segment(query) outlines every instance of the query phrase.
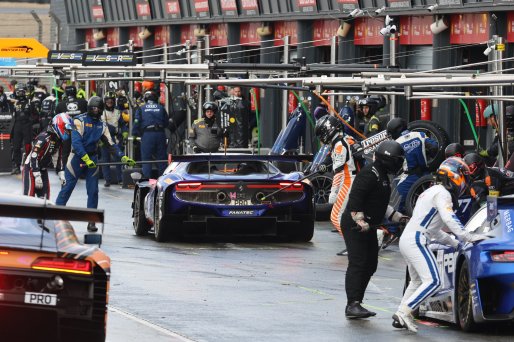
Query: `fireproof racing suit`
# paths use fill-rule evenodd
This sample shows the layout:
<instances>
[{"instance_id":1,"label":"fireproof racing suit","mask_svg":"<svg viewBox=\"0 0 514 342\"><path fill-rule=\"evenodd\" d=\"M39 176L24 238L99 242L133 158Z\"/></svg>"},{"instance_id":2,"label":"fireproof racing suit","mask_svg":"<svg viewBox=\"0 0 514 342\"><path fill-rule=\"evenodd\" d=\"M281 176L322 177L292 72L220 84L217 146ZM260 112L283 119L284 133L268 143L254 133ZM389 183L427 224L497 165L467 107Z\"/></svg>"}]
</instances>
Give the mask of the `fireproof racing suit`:
<instances>
[{"instance_id":1,"label":"fireproof racing suit","mask_svg":"<svg viewBox=\"0 0 514 342\"><path fill-rule=\"evenodd\" d=\"M412 185L420 178L428 173L428 165L427 160L428 156L435 155L437 152L438 145L436 141L429 138L422 132L411 132L407 130L401 133L403 134L395 140L401 145L405 152L404 174L398 183L397 190L400 196L400 203L398 209L399 212L404 212L405 201L408 193Z\"/></svg>"},{"instance_id":2,"label":"fireproof racing suit","mask_svg":"<svg viewBox=\"0 0 514 342\"><path fill-rule=\"evenodd\" d=\"M86 174L86 187L88 196L87 203L87 208L97 208L98 202L98 167L89 168L84 163L83 157L88 155L93 162L97 164L97 154L98 144L101 140L104 145L110 147L110 152L116 154L120 159L124 154L114 143L110 136L109 131L105 123L86 114L82 114L74 118L74 124L77 130L73 130L71 135L72 145L72 150L65 168L65 175L66 183L62 188L56 200L56 205L66 205L80 176L84 173Z\"/></svg>"},{"instance_id":3,"label":"fireproof racing suit","mask_svg":"<svg viewBox=\"0 0 514 342\"><path fill-rule=\"evenodd\" d=\"M42 131L35 139L32 145L32 149L30 153L26 158L23 173L23 191L24 195L34 196L50 199L50 185L48 177L48 172L47 168L54 165L57 173L63 171L61 159L62 155L62 141L55 133L47 131ZM43 187L40 189L36 189L35 184L34 172L40 172L43 183Z\"/></svg>"},{"instance_id":4,"label":"fireproof racing suit","mask_svg":"<svg viewBox=\"0 0 514 342\"><path fill-rule=\"evenodd\" d=\"M55 114L66 113L73 118L78 115L87 112L87 101L83 99L78 99L73 97L69 97L64 101L58 103L55 109ZM62 153L63 165L67 165L68 158L71 152L71 138L63 143L63 151Z\"/></svg>"},{"instance_id":5,"label":"fireproof racing suit","mask_svg":"<svg viewBox=\"0 0 514 342\"><path fill-rule=\"evenodd\" d=\"M438 184L424 191L418 199L411 218L402 234L399 244L400 251L406 261L411 279L402 299L401 308L406 306L412 311L422 302L436 291L441 283L435 258L433 253L427 246L428 242L433 239L443 244L458 248L459 240L463 242L472 241L473 235L464 230L461 223L455 214L453 208L452 196L442 185ZM441 230L445 225L458 239L454 239L447 233Z\"/></svg>"},{"instance_id":6,"label":"fireproof racing suit","mask_svg":"<svg viewBox=\"0 0 514 342\"><path fill-rule=\"evenodd\" d=\"M352 137L339 134L333 138L331 155L334 174L331 190L329 198L329 203L333 204L331 215L331 222L341 235L342 233L340 223L342 214L348 201L348 193L349 193L356 173L356 169L350 147L355 143Z\"/></svg>"}]
</instances>

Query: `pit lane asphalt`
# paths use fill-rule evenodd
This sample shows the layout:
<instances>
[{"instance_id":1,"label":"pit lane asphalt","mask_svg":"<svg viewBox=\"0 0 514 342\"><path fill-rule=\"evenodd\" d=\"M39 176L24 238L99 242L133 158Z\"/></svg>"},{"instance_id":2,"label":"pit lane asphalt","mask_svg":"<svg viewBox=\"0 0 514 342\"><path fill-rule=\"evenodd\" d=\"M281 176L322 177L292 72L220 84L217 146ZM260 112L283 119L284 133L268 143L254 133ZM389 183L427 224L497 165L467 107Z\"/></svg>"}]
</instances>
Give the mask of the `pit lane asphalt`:
<instances>
[{"instance_id":1,"label":"pit lane asphalt","mask_svg":"<svg viewBox=\"0 0 514 342\"><path fill-rule=\"evenodd\" d=\"M318 223L312 243L284 243L259 240L233 241L196 241L156 243L151 236L140 238L133 234L131 212L132 191L115 186L104 188L101 180L99 208L106 210L106 219L103 248L112 258L112 270L107 341L352 341L416 341L420 339L428 341L512 341L514 328L488 328L480 333L467 334L448 324L432 321L420 323L418 335L391 327L391 318L401 298L405 266L396 245L381 251L378 270L369 285L364 302L367 308L377 312L377 317L364 320L346 320L344 316L345 299L344 280L347 259L336 255L344 246L342 239L330 230L329 222ZM21 194L22 190L21 177L0 173L0 188L3 192ZM68 206L86 206L86 194L84 181L79 181ZM51 200L55 200L60 187L56 175L51 171ZM75 228L80 239L85 232L85 225L79 225Z\"/></svg>"}]
</instances>

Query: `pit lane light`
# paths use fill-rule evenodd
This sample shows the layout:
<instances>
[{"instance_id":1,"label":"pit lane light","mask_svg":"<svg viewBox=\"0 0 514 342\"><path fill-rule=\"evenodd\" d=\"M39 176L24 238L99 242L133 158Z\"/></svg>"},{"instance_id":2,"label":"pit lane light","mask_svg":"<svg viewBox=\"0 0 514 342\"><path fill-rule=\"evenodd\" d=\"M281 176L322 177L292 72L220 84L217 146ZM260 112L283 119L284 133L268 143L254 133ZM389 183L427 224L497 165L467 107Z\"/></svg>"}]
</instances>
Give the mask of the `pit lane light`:
<instances>
[{"instance_id":1,"label":"pit lane light","mask_svg":"<svg viewBox=\"0 0 514 342\"><path fill-rule=\"evenodd\" d=\"M32 262L31 268L35 270L50 271L75 274L90 275L92 274L92 266L90 262L86 260L78 260L58 258L41 257Z\"/></svg>"},{"instance_id":2,"label":"pit lane light","mask_svg":"<svg viewBox=\"0 0 514 342\"><path fill-rule=\"evenodd\" d=\"M375 10L374 12L377 16L378 15L385 11L386 9L385 5L384 7L383 5L382 7Z\"/></svg>"},{"instance_id":3,"label":"pit lane light","mask_svg":"<svg viewBox=\"0 0 514 342\"><path fill-rule=\"evenodd\" d=\"M364 11L360 9L357 8L355 9L351 12L350 12L348 16L351 18L354 18L364 15Z\"/></svg>"}]
</instances>

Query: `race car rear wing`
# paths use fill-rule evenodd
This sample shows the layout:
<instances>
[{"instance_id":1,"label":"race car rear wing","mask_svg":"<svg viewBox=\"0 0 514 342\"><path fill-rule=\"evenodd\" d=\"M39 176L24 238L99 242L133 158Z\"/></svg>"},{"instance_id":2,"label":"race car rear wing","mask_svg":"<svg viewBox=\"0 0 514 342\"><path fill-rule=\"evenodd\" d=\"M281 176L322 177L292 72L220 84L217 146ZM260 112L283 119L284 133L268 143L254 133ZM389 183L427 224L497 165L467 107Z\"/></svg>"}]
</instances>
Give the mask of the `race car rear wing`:
<instances>
[{"instance_id":1,"label":"race car rear wing","mask_svg":"<svg viewBox=\"0 0 514 342\"><path fill-rule=\"evenodd\" d=\"M61 206L44 203L45 204L21 203L0 203L0 216L5 217L28 218L47 220L56 220L79 221L103 223L104 221L104 210L72 207Z\"/></svg>"},{"instance_id":2,"label":"race car rear wing","mask_svg":"<svg viewBox=\"0 0 514 342\"><path fill-rule=\"evenodd\" d=\"M232 161L236 161L240 162L245 161L267 161L290 162L309 162L313 160L313 155L261 155L239 154L227 154L218 153L214 154L202 154L188 155L172 156L172 162L187 162L210 161L224 161L228 162Z\"/></svg>"}]
</instances>

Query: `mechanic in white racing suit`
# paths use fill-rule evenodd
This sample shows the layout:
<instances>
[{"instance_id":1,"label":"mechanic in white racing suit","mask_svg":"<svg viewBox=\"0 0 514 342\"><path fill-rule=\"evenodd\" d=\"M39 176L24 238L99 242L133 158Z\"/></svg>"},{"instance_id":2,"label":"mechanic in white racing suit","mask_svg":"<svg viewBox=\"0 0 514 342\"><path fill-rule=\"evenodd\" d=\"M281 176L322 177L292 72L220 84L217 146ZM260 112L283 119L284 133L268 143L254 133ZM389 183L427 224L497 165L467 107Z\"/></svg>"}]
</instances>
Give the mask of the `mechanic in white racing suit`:
<instances>
[{"instance_id":1,"label":"mechanic in white racing suit","mask_svg":"<svg viewBox=\"0 0 514 342\"><path fill-rule=\"evenodd\" d=\"M413 332L418 332L412 313L423 301L436 292L441 283L434 254L428 247L430 239L458 249L460 242L476 242L487 238L481 234L471 234L466 231L454 212L458 197L464 193L469 183L469 167L461 158L451 157L442 162L436 173L436 184L422 193L418 199L411 218L402 234L399 244L400 251L406 262L410 277L410 281L397 312L393 316L393 326L399 328L405 328ZM445 226L458 238L456 239L441 229Z\"/></svg>"},{"instance_id":2,"label":"mechanic in white racing suit","mask_svg":"<svg viewBox=\"0 0 514 342\"><path fill-rule=\"evenodd\" d=\"M330 218L333 225L338 232L342 234L340 223L341 217L348 200L348 194L351 188L356 172L355 164L351 153L350 146L354 144L353 138L343 134L343 127L341 121L336 117L329 115L325 115L316 122L315 133L322 143L331 146L331 150L332 166L334 174L329 199L329 203L333 205Z\"/></svg>"}]
</instances>

